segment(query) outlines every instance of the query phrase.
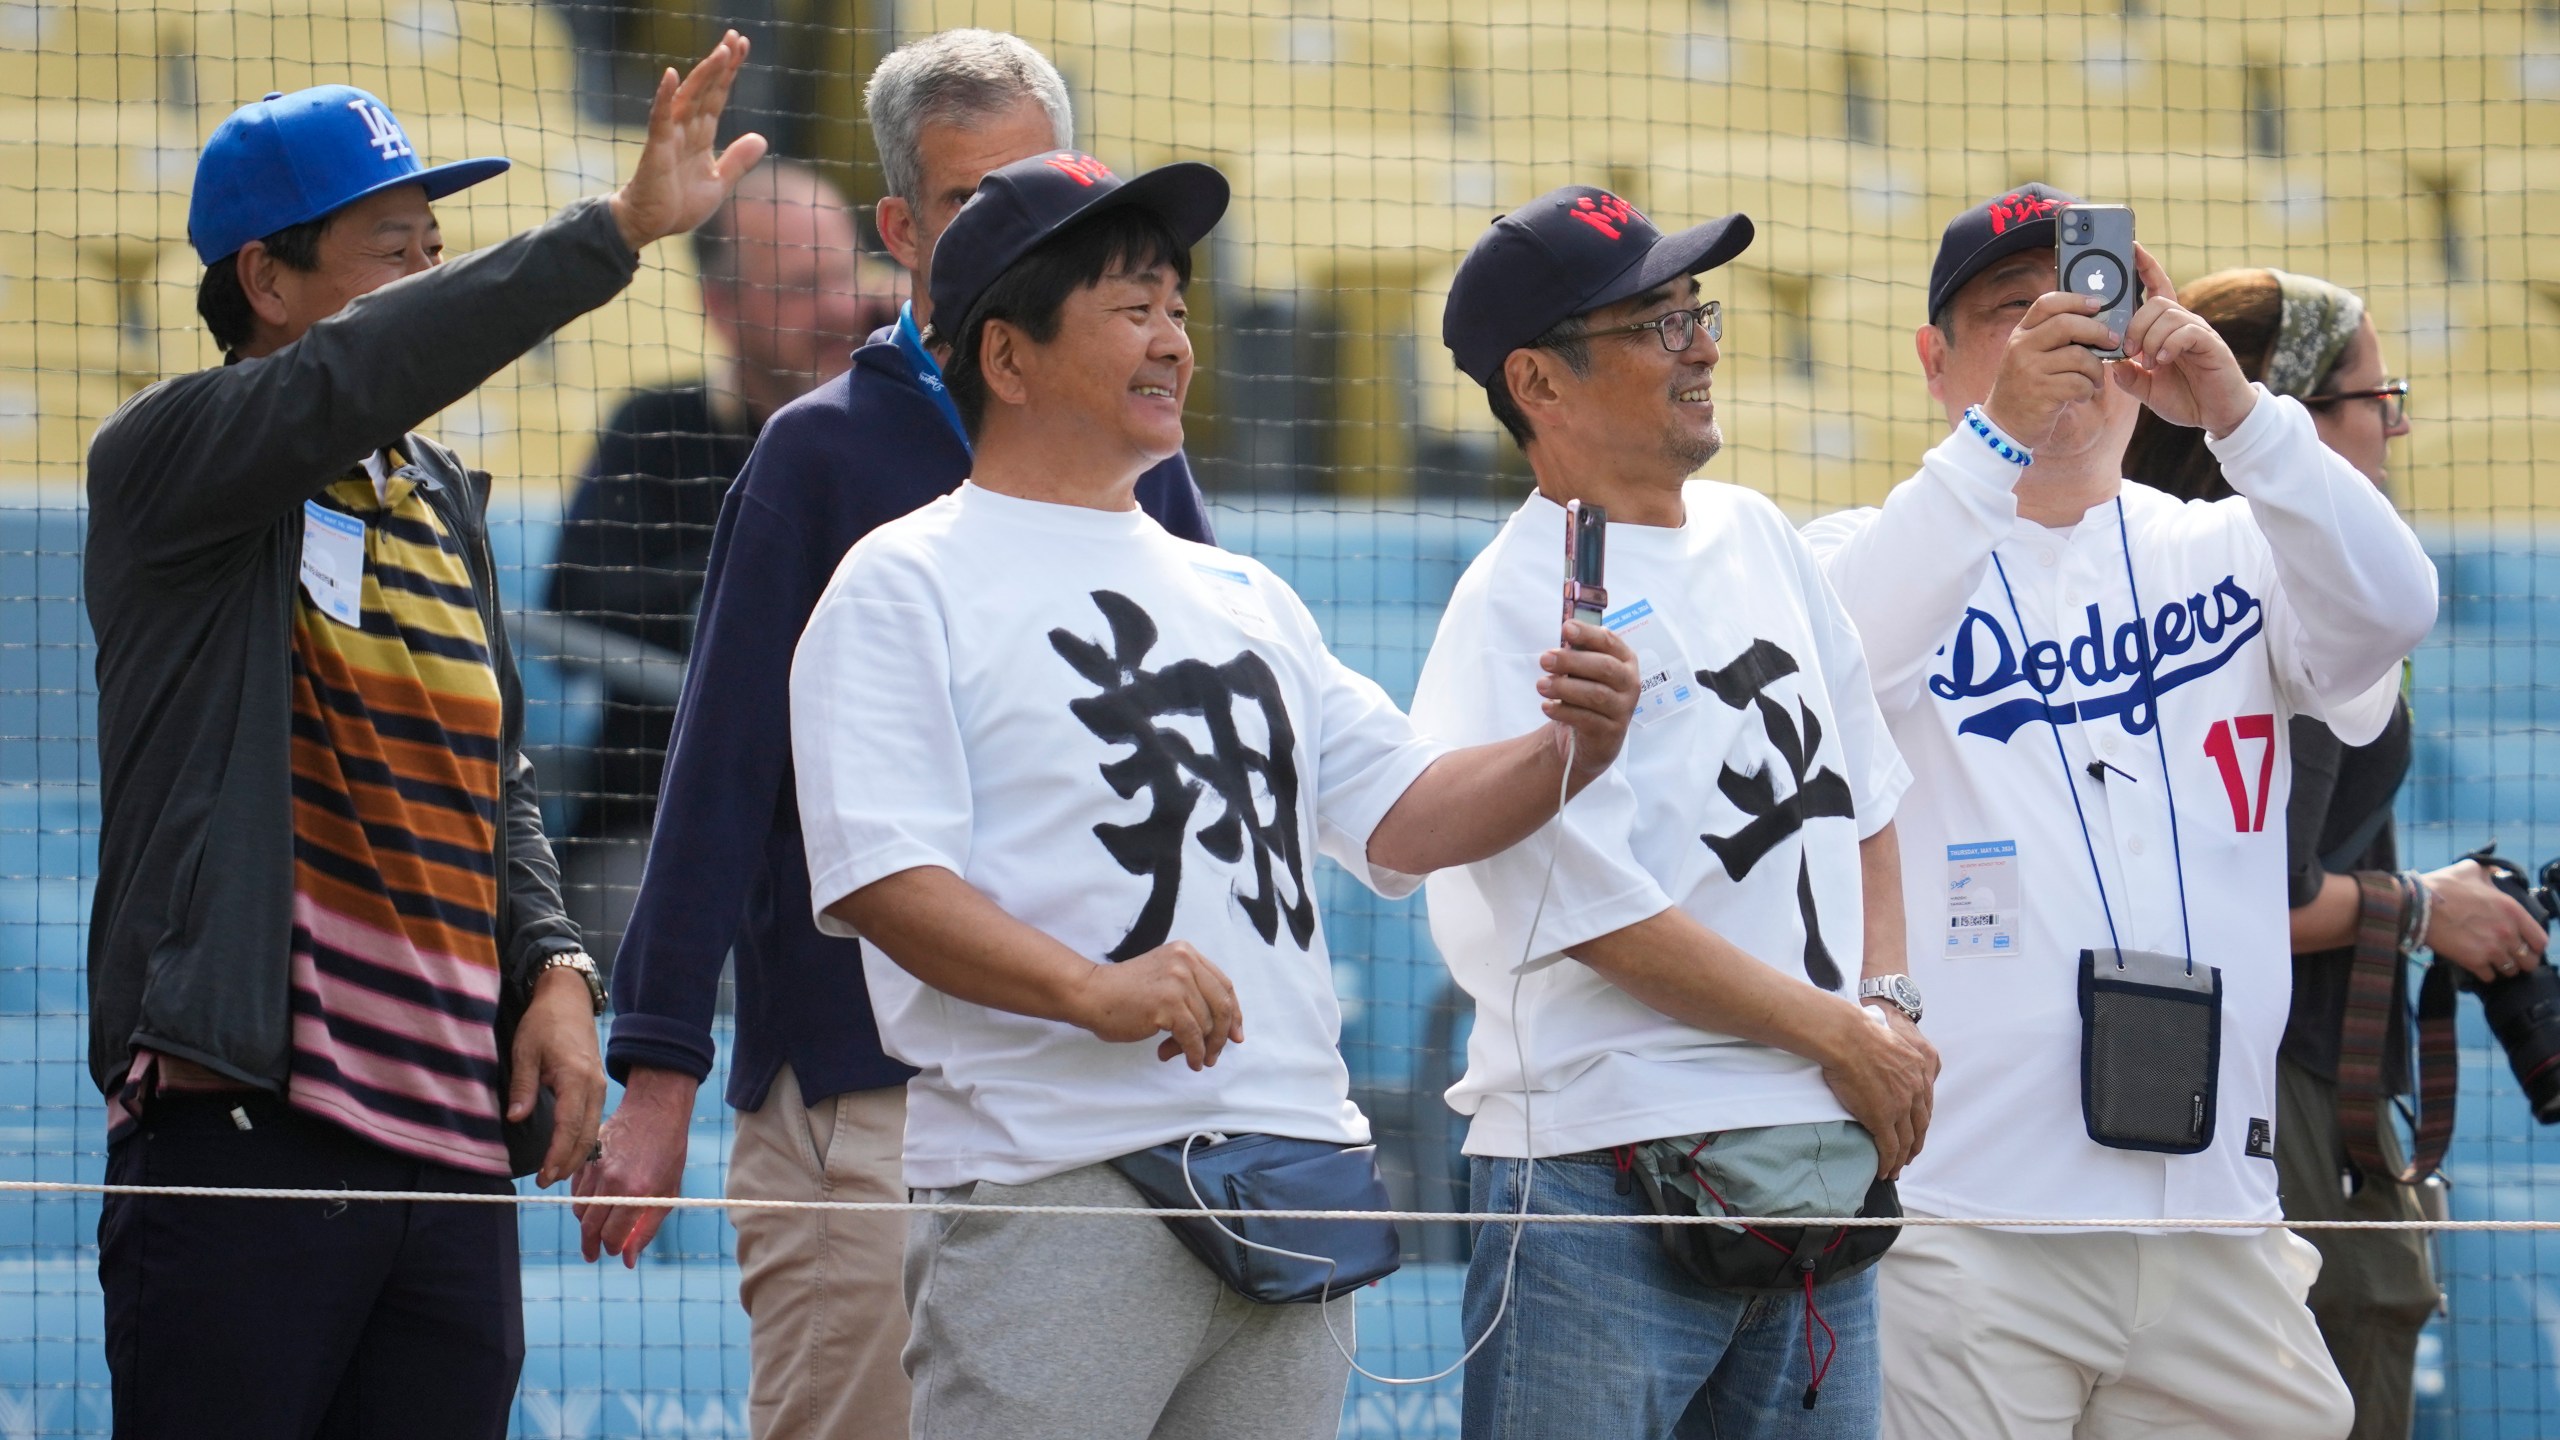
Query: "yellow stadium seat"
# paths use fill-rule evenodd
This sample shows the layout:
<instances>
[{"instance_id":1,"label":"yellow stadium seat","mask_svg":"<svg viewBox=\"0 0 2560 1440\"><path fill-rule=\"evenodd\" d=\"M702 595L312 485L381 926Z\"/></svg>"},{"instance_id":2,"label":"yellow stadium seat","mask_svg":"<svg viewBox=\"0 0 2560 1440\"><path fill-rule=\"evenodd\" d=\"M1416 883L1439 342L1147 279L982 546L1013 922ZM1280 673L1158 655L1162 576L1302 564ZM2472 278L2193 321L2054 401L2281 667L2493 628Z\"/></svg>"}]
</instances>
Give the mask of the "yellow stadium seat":
<instances>
[{"instance_id":1,"label":"yellow stadium seat","mask_svg":"<svg viewBox=\"0 0 2560 1440\"><path fill-rule=\"evenodd\" d=\"M26 485L41 485L45 495L59 494L61 503L70 503L83 478L87 445L97 426L127 394L112 375L63 370L26 371L0 365L0 483L8 486L13 503L24 503Z\"/></svg>"},{"instance_id":2,"label":"yellow stadium seat","mask_svg":"<svg viewBox=\"0 0 2560 1440\"><path fill-rule=\"evenodd\" d=\"M2494 280L2560 282L2560 183L2560 159L2550 147L2534 146L2491 150L2480 158L2477 174L2477 250L2481 275Z\"/></svg>"},{"instance_id":3,"label":"yellow stadium seat","mask_svg":"<svg viewBox=\"0 0 2560 1440\"><path fill-rule=\"evenodd\" d=\"M345 5L333 0L278 0L274 5L216 9L208 4L195 21L197 91L216 116L265 92L325 83L352 83L377 94L408 123L426 115L455 114L557 127L577 114L573 94L575 61L565 22L554 7L503 0L391 0L379 5Z\"/></svg>"},{"instance_id":4,"label":"yellow stadium seat","mask_svg":"<svg viewBox=\"0 0 2560 1440\"><path fill-rule=\"evenodd\" d=\"M115 377L120 373L121 298L115 276L71 241L50 237L0 232L0 369L23 374L48 373Z\"/></svg>"},{"instance_id":5,"label":"yellow stadium seat","mask_svg":"<svg viewBox=\"0 0 2560 1440\"><path fill-rule=\"evenodd\" d=\"M197 146L187 112L146 102L68 99L0 105L0 173L0 206L7 206L10 228L118 246L140 255L184 234L185 203Z\"/></svg>"},{"instance_id":6,"label":"yellow stadium seat","mask_svg":"<svg viewBox=\"0 0 2560 1440\"><path fill-rule=\"evenodd\" d=\"M9 20L0 23L0 103L89 99L153 102L163 99L174 72L166 56L183 55L182 28L151 7L43 4L14 6Z\"/></svg>"}]
</instances>

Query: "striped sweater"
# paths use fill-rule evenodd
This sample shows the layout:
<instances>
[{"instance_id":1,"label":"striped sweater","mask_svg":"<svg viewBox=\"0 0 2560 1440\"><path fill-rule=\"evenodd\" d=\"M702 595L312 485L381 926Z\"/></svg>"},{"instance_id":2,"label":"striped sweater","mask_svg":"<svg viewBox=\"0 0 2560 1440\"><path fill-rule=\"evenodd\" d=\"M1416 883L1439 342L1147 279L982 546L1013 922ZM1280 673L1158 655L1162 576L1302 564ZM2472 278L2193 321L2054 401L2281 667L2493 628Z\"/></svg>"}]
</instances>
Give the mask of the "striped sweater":
<instances>
[{"instance_id":1,"label":"striped sweater","mask_svg":"<svg viewBox=\"0 0 2560 1440\"><path fill-rule=\"evenodd\" d=\"M506 1175L495 1032L500 982L494 849L501 802L501 691L461 550L404 472L390 474L381 489L361 474L333 484L318 503L365 521L361 629L335 621L298 590L291 692L295 879L291 965L293 1032L289 1102L389 1148L475 1172Z\"/></svg>"}]
</instances>

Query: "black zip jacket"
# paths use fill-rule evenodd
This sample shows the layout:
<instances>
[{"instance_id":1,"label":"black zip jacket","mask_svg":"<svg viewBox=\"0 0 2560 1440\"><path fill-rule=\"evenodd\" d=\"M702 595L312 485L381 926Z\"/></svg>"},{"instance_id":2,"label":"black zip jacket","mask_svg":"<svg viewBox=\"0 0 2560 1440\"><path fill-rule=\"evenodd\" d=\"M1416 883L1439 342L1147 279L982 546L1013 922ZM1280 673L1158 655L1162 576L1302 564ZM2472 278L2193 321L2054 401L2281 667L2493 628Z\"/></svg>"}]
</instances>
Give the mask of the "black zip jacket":
<instances>
[{"instance_id":1,"label":"black zip jacket","mask_svg":"<svg viewBox=\"0 0 2560 1440\"><path fill-rule=\"evenodd\" d=\"M398 443L423 481L419 490L463 546L503 698L502 754L512 756L497 844L500 966L515 1009L549 955L577 948L520 744L522 695L501 617L485 522L488 482L440 445L407 432L466 395L562 325L619 294L638 266L605 201L582 200L537 229L364 295L275 354L164 381L135 395L102 425L90 447L84 593L95 634L103 824L88 951L91 1076L104 1092L120 1085L136 1046L193 1061L240 1081L281 1093L290 1068L289 955L294 874L289 751L292 628L305 503L381 447Z\"/></svg>"}]
</instances>

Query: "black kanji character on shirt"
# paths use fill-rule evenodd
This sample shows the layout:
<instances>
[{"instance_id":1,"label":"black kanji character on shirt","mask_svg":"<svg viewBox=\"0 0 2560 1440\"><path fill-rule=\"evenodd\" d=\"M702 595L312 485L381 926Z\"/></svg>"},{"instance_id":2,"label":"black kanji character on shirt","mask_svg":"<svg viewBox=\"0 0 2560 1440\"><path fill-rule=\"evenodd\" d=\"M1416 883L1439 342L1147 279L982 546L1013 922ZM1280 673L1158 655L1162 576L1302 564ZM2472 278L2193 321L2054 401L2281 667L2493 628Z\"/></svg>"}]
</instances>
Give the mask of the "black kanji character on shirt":
<instances>
[{"instance_id":1,"label":"black kanji character on shirt","mask_svg":"<svg viewBox=\"0 0 2560 1440\"><path fill-rule=\"evenodd\" d=\"M1749 819L1730 834L1700 836L1737 882L1781 844L1799 835L1805 820L1821 817L1854 818L1853 798L1846 780L1830 767L1813 768L1823 737L1819 719L1799 699L1794 715L1766 693L1768 686L1800 670L1794 657L1763 638L1721 669L1696 671L1696 678L1728 705L1738 709L1757 707L1768 738L1787 765L1793 790L1781 798L1767 764L1746 775L1726 764L1717 788ZM1806 977L1823 990L1838 990L1842 974L1822 938L1811 885L1809 863L1799 842L1798 902L1806 939L1803 960Z\"/></svg>"},{"instance_id":2,"label":"black kanji character on shirt","mask_svg":"<svg viewBox=\"0 0 2560 1440\"><path fill-rule=\"evenodd\" d=\"M1111 630L1109 649L1058 627L1048 634L1056 653L1103 693L1070 701L1070 712L1099 739L1132 747L1132 754L1099 767L1114 793L1126 800L1145 790L1152 806L1146 818L1131 824L1096 824L1093 832L1124 871L1151 878L1149 896L1122 941L1107 954L1112 961L1133 958L1167 942L1180 889L1185 835L1204 788L1214 791L1222 809L1195 837L1212 857L1233 864L1251 852L1254 891L1236 893L1237 902L1265 942L1275 941L1282 919L1300 950L1309 947L1316 916L1306 883L1298 821L1294 731L1275 676L1261 657L1248 649L1220 665L1184 658L1152 672L1143 663L1160 635L1155 622L1137 603L1114 591L1090 592ZM1264 723L1267 751L1247 745L1235 720L1238 700L1256 705ZM1159 722L1174 716L1198 717L1207 732L1209 751L1203 755L1185 735ZM1270 800L1271 820L1264 822L1256 782ZM1275 877L1275 863L1286 875L1286 898Z\"/></svg>"}]
</instances>

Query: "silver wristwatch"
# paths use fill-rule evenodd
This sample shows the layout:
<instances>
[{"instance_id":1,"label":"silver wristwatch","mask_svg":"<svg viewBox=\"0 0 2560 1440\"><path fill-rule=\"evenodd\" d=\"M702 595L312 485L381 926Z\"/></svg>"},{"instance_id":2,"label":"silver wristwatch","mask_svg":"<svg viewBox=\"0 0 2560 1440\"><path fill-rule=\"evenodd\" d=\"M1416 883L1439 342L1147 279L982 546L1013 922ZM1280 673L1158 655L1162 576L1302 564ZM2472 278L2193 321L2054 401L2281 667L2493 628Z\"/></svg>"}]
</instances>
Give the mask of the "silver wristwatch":
<instances>
[{"instance_id":1,"label":"silver wristwatch","mask_svg":"<svg viewBox=\"0 0 2560 1440\"><path fill-rule=\"evenodd\" d=\"M1916 984L1904 973L1860 980L1856 997L1861 1003L1873 999L1880 999L1892 1005L1916 1025L1921 1021L1923 1011L1921 993Z\"/></svg>"},{"instance_id":2,"label":"silver wristwatch","mask_svg":"<svg viewBox=\"0 0 2560 1440\"><path fill-rule=\"evenodd\" d=\"M585 984L595 1014L602 1015L607 1007L607 993L594 960L584 952L575 950L556 953L547 957L540 968L542 974L554 969L568 969L576 972Z\"/></svg>"}]
</instances>

